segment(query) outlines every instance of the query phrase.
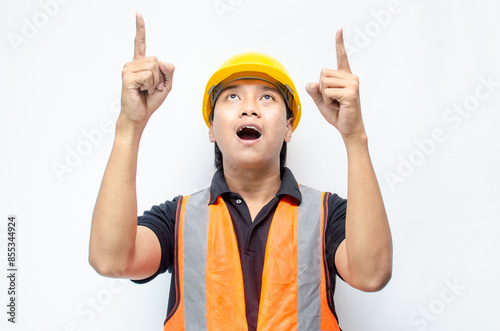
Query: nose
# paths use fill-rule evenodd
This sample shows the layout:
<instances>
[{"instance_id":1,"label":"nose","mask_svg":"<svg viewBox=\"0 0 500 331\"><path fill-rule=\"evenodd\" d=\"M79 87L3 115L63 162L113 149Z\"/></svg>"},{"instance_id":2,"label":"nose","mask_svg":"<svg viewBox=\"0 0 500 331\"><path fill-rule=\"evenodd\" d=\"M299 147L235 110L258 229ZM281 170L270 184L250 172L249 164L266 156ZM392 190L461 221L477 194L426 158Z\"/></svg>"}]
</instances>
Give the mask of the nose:
<instances>
[{"instance_id":1,"label":"nose","mask_svg":"<svg viewBox=\"0 0 500 331\"><path fill-rule=\"evenodd\" d=\"M240 112L240 117L246 116L250 117L251 116L261 117L259 116L261 115L258 103L254 98L249 98L243 103Z\"/></svg>"}]
</instances>

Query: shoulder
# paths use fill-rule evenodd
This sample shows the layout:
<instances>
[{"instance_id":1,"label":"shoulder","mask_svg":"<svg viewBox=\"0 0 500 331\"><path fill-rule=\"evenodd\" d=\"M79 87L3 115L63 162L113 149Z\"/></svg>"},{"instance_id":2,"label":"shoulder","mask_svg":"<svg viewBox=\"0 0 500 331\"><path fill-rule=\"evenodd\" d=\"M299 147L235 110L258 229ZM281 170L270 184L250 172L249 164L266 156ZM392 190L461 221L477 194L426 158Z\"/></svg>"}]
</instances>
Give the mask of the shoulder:
<instances>
[{"instance_id":1,"label":"shoulder","mask_svg":"<svg viewBox=\"0 0 500 331\"><path fill-rule=\"evenodd\" d=\"M346 206L347 200L341 197L337 194L326 191L322 191L314 188L312 188L306 185L300 184L299 188L302 195L304 198L304 195L313 197L318 196L323 196L323 201L330 207L338 208L339 207Z\"/></svg>"},{"instance_id":2,"label":"shoulder","mask_svg":"<svg viewBox=\"0 0 500 331\"><path fill-rule=\"evenodd\" d=\"M175 197L171 200L166 201L157 205L153 205L150 209L143 212L143 215L138 217L139 224L148 222L146 223L157 221L167 221L171 220L171 221L175 220L176 215L179 202L183 200L181 195Z\"/></svg>"},{"instance_id":3,"label":"shoulder","mask_svg":"<svg viewBox=\"0 0 500 331\"><path fill-rule=\"evenodd\" d=\"M330 208L333 208L338 209L336 208L346 209L347 205L347 199L345 199L339 196L338 194L334 193L326 192L325 195L325 199L328 199L328 204Z\"/></svg>"},{"instance_id":4,"label":"shoulder","mask_svg":"<svg viewBox=\"0 0 500 331\"><path fill-rule=\"evenodd\" d=\"M193 193L187 196L184 196L186 197L198 199L208 198L210 194L210 187L208 187ZM181 198L185 198L182 195Z\"/></svg>"}]
</instances>

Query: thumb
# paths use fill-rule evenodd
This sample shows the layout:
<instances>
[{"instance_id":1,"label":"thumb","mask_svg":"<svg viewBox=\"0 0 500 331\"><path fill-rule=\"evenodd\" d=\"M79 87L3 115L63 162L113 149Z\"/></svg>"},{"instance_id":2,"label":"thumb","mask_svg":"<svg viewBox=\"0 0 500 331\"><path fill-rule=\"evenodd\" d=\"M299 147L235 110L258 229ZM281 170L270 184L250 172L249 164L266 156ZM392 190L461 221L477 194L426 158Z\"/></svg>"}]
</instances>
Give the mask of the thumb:
<instances>
[{"instance_id":1,"label":"thumb","mask_svg":"<svg viewBox=\"0 0 500 331\"><path fill-rule=\"evenodd\" d=\"M316 104L318 107L323 101L323 97L321 93L319 91L319 84L317 83L312 82L308 84L307 83L306 89L307 93L311 96L313 100Z\"/></svg>"},{"instance_id":2,"label":"thumb","mask_svg":"<svg viewBox=\"0 0 500 331\"><path fill-rule=\"evenodd\" d=\"M166 64L163 62L159 62L159 67L164 77L164 81L163 83L165 87L166 90L169 91L172 89L173 75L175 68L173 64Z\"/></svg>"}]
</instances>

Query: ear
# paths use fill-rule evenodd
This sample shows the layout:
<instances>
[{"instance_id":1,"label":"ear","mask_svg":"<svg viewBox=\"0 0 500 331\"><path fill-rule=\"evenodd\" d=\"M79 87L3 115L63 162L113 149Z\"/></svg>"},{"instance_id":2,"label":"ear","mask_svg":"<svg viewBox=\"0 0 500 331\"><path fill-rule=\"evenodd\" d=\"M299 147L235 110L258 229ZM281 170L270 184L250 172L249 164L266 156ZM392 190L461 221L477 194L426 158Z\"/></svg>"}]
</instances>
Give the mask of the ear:
<instances>
[{"instance_id":1,"label":"ear","mask_svg":"<svg viewBox=\"0 0 500 331\"><path fill-rule=\"evenodd\" d=\"M216 142L215 135L213 129L213 123L214 122L210 121L209 134L209 140L211 143L215 143Z\"/></svg>"},{"instance_id":2,"label":"ear","mask_svg":"<svg viewBox=\"0 0 500 331\"><path fill-rule=\"evenodd\" d=\"M293 118L289 118L287 121L286 131L284 141L287 143L291 141L292 134L293 130L294 119Z\"/></svg>"}]
</instances>

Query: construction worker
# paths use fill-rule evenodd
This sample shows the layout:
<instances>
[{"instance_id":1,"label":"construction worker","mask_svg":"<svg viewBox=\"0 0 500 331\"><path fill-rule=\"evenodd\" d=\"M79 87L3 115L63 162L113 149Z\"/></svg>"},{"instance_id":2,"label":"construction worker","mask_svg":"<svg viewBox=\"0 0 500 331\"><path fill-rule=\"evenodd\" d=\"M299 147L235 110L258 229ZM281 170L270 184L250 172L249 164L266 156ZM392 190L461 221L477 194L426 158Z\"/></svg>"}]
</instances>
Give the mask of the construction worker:
<instances>
[{"instance_id":1,"label":"construction worker","mask_svg":"<svg viewBox=\"0 0 500 331\"><path fill-rule=\"evenodd\" d=\"M286 69L272 57L254 52L239 54L226 61L209 80L204 96L203 115L209 129L209 140L215 144L217 171L209 188L188 196L181 196L156 206L137 219L136 173L139 142L147 122L171 91L174 66L145 55L145 24L141 15L137 14L134 60L123 68L121 112L117 121L115 139L94 210L91 231L89 261L99 274L111 277L129 278L141 284L168 270L173 274L164 330L340 330L333 300L336 275L355 288L365 291L378 291L386 285L392 274L392 241L384 205L368 151L367 139L361 115L358 78L351 73L340 28L336 35L337 70L323 69L318 82L307 84L306 89L325 119L340 132L346 147L348 159L348 199L344 200L337 195L298 185L291 171L284 166L286 146L299 122L302 109L297 91ZM328 144L319 146L328 153Z\"/></svg>"}]
</instances>

